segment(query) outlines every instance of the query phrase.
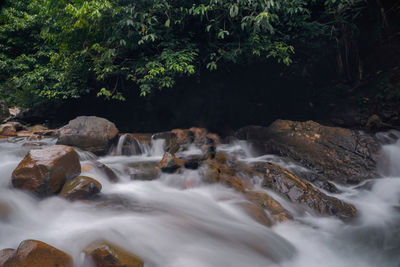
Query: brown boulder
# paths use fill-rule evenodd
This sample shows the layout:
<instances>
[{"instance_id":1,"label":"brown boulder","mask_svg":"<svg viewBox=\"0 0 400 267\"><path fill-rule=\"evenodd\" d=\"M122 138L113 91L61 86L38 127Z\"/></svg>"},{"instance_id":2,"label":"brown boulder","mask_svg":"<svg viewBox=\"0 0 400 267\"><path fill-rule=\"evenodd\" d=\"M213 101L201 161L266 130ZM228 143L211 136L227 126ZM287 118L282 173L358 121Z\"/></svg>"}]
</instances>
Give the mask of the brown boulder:
<instances>
[{"instance_id":1,"label":"brown boulder","mask_svg":"<svg viewBox=\"0 0 400 267\"><path fill-rule=\"evenodd\" d=\"M18 122L6 122L8 123L2 124L0 126L0 135L7 136L15 136L17 135L17 131L21 130L24 127Z\"/></svg>"},{"instance_id":2,"label":"brown boulder","mask_svg":"<svg viewBox=\"0 0 400 267\"><path fill-rule=\"evenodd\" d=\"M9 260L14 254L15 250L11 248L6 248L8 249L4 249L0 250L0 267L3 267L5 262Z\"/></svg>"},{"instance_id":3,"label":"brown boulder","mask_svg":"<svg viewBox=\"0 0 400 267\"><path fill-rule=\"evenodd\" d=\"M368 178L377 177L376 168L376 162L380 155L379 151L380 147L374 138L361 132L337 127L332 127L324 126L312 121L302 122L298 122L282 120L277 120L267 128L263 127L251 126L240 129L236 134L238 138L245 139L256 143L264 152L277 153L284 156L287 156L299 162L303 165L325 176L329 179L341 182L357 183L364 179Z\"/></svg>"},{"instance_id":4,"label":"brown boulder","mask_svg":"<svg viewBox=\"0 0 400 267\"><path fill-rule=\"evenodd\" d=\"M111 144L116 138L118 135L118 130L114 124L106 119L93 116L82 116L76 118L72 120L65 126L59 129L59 138L56 144L61 144L79 147L84 150L92 152L96 154L105 154L108 150Z\"/></svg>"},{"instance_id":5,"label":"brown boulder","mask_svg":"<svg viewBox=\"0 0 400 267\"><path fill-rule=\"evenodd\" d=\"M101 183L94 179L86 176L79 176L75 178L66 182L63 187L60 193L60 195L70 200L78 200L87 199L95 195L101 191L102 187Z\"/></svg>"},{"instance_id":6,"label":"brown boulder","mask_svg":"<svg viewBox=\"0 0 400 267\"><path fill-rule=\"evenodd\" d=\"M84 249L87 259L93 263L97 267L143 267L144 263L142 259L136 255L118 246L107 241L95 241L88 246Z\"/></svg>"},{"instance_id":7,"label":"brown boulder","mask_svg":"<svg viewBox=\"0 0 400 267\"><path fill-rule=\"evenodd\" d=\"M13 256L4 263L4 267L73 267L73 261L71 256L64 252L43 242L34 240L24 240L19 246L17 250Z\"/></svg>"},{"instance_id":8,"label":"brown boulder","mask_svg":"<svg viewBox=\"0 0 400 267\"><path fill-rule=\"evenodd\" d=\"M12 174L12 183L14 187L20 189L36 193L40 196L48 196L59 192L66 181L80 174L81 170L78 154L71 147L59 145L49 147L35 150L31 150L19 164Z\"/></svg>"},{"instance_id":9,"label":"brown boulder","mask_svg":"<svg viewBox=\"0 0 400 267\"><path fill-rule=\"evenodd\" d=\"M275 164L269 163L264 163L262 168L265 168L264 175L263 185L286 197L292 202L304 204L316 212L322 215L334 215L342 219L347 219L355 216L357 212L355 207L352 205L344 202L334 197L328 196L320 191L309 183L300 179L287 170Z\"/></svg>"}]
</instances>

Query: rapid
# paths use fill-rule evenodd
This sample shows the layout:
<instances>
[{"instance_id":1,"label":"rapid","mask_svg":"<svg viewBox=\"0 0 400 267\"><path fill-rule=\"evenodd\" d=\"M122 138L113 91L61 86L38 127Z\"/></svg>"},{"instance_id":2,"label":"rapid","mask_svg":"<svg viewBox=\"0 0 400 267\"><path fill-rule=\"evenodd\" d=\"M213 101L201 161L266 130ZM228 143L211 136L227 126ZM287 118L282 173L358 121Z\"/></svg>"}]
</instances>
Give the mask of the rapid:
<instances>
[{"instance_id":1,"label":"rapid","mask_svg":"<svg viewBox=\"0 0 400 267\"><path fill-rule=\"evenodd\" d=\"M249 177L258 190L267 192L281 203L294 216L294 220L267 227L258 223L238 207L237 203L246 201L241 194L221 184L208 184L201 180L202 167L197 170L186 170L177 174L162 173L155 180L138 180L134 177L142 168L160 161L164 153L162 140L153 140L150 145L140 145L132 148L137 155L121 156L121 142L109 155L98 158L89 152L78 151L82 166L94 158L111 168L120 178L119 183L111 183L102 173L92 169L82 173L98 180L103 186L99 200L71 202L57 196L39 199L29 194L12 188L10 184L11 173L29 150L35 148L21 138L0 139L0 202L7 203L12 209L6 219L0 220L0 248L15 248L22 240L37 239L52 245L72 255L77 266L83 266L82 248L95 239L107 239L139 255L144 259L145 267L263 267L267 266L298 267L340 267L369 266L400 267L400 141L382 147L389 163L380 168L381 178L368 180L358 185L345 186L336 184L342 193L336 194L324 192L354 205L359 213L357 218L347 223L333 217L317 216L262 187L260 177ZM304 168L273 155L257 155L248 143L242 141L218 146L217 150L237 155L242 162L268 161L273 162L288 168ZM43 139L47 146L54 145L57 139ZM183 153L194 155L200 153L195 147ZM381 138L389 138L387 134L381 134Z\"/></svg>"}]
</instances>

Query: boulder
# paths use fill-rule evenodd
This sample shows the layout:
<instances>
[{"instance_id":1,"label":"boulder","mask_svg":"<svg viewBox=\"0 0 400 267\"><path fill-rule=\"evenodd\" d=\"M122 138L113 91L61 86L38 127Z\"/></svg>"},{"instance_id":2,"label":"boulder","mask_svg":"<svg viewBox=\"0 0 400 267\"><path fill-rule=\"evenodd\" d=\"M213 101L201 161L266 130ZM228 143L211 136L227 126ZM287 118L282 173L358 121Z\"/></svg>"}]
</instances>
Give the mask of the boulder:
<instances>
[{"instance_id":1,"label":"boulder","mask_svg":"<svg viewBox=\"0 0 400 267\"><path fill-rule=\"evenodd\" d=\"M169 173L173 173L179 170L184 164L185 163L184 160L178 159L175 155L168 152L166 152L163 157L161 161L157 167L156 168L161 170L162 172Z\"/></svg>"},{"instance_id":2,"label":"boulder","mask_svg":"<svg viewBox=\"0 0 400 267\"><path fill-rule=\"evenodd\" d=\"M79 156L73 148L62 145L55 145L43 149L31 150L19 164L12 174L12 183L14 187L20 189L35 193L40 196L48 196L59 192L66 181L79 175L81 171Z\"/></svg>"},{"instance_id":3,"label":"boulder","mask_svg":"<svg viewBox=\"0 0 400 267\"><path fill-rule=\"evenodd\" d=\"M10 117L10 113L6 102L2 100L0 100L0 123L1 123L6 120Z\"/></svg>"},{"instance_id":4,"label":"boulder","mask_svg":"<svg viewBox=\"0 0 400 267\"><path fill-rule=\"evenodd\" d=\"M377 160L380 156L380 147L377 141L371 136L361 132L337 127L332 127L324 126L312 121L302 122L298 122L282 120L277 120L268 127L251 126L240 129L236 134L237 138L249 140L254 143L265 152L274 153L292 158L304 166L313 170L329 179L344 183L357 183L365 179L370 178L377 177L376 168Z\"/></svg>"},{"instance_id":5,"label":"boulder","mask_svg":"<svg viewBox=\"0 0 400 267\"><path fill-rule=\"evenodd\" d=\"M91 262L97 267L143 267L144 263L142 259L136 255L112 243L107 241L102 240L100 241L96 241L87 246L84 250L86 256L86 260Z\"/></svg>"},{"instance_id":6,"label":"boulder","mask_svg":"<svg viewBox=\"0 0 400 267\"><path fill-rule=\"evenodd\" d=\"M113 123L103 118L92 116L80 116L71 121L65 126L59 129L59 138L56 144L61 144L79 147L84 150L92 152L96 154L105 154L108 150L112 142L116 140L119 131Z\"/></svg>"},{"instance_id":7,"label":"boulder","mask_svg":"<svg viewBox=\"0 0 400 267\"><path fill-rule=\"evenodd\" d=\"M287 170L275 164L269 163L265 163L261 166L264 168L264 179L262 185L284 196L291 201L295 203L301 203L313 210L317 213L323 215L334 215L342 219L348 219L356 216L357 212L355 207L336 198L323 193L309 183L304 181ZM255 166L256 170L257 166Z\"/></svg>"},{"instance_id":8,"label":"boulder","mask_svg":"<svg viewBox=\"0 0 400 267\"><path fill-rule=\"evenodd\" d=\"M0 126L0 135L7 136L15 136L17 135L17 131L21 130L24 127L18 122L6 122L8 123L2 124Z\"/></svg>"},{"instance_id":9,"label":"boulder","mask_svg":"<svg viewBox=\"0 0 400 267\"><path fill-rule=\"evenodd\" d=\"M73 267L73 261L71 256L64 252L43 242L35 240L24 240L19 246L15 254L4 263L4 267L51 267Z\"/></svg>"},{"instance_id":10,"label":"boulder","mask_svg":"<svg viewBox=\"0 0 400 267\"><path fill-rule=\"evenodd\" d=\"M63 187L60 193L60 196L64 197L70 200L79 200L88 199L93 196L97 194L101 191L102 187L101 183L94 179L86 176L78 176L66 182Z\"/></svg>"},{"instance_id":11,"label":"boulder","mask_svg":"<svg viewBox=\"0 0 400 267\"><path fill-rule=\"evenodd\" d=\"M14 254L15 250L11 248L6 248L8 249L4 249L0 250L0 267L3 267L5 262L12 258L12 257Z\"/></svg>"}]
</instances>

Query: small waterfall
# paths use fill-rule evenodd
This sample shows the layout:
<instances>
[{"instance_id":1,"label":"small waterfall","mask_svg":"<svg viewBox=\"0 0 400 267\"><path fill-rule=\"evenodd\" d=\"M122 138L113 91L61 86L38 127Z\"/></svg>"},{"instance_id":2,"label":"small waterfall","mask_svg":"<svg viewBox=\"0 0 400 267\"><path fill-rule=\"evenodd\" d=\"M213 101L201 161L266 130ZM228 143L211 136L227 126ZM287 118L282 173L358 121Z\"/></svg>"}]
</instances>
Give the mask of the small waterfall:
<instances>
[{"instance_id":1,"label":"small waterfall","mask_svg":"<svg viewBox=\"0 0 400 267\"><path fill-rule=\"evenodd\" d=\"M114 155L122 156L138 155L142 155L145 151L145 144L141 144L136 138L128 134L125 134L121 135L118 141L117 147L114 150Z\"/></svg>"}]
</instances>

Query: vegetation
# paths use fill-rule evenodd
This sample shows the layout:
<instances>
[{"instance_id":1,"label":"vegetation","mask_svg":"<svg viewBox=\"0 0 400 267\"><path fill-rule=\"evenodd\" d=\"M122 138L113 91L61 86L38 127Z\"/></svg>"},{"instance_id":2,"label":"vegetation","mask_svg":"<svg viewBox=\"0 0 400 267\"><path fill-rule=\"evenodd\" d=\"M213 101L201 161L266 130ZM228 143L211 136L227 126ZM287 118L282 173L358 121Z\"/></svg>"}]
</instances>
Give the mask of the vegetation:
<instances>
[{"instance_id":1,"label":"vegetation","mask_svg":"<svg viewBox=\"0 0 400 267\"><path fill-rule=\"evenodd\" d=\"M246 64L256 60L273 61L277 64L296 65L307 63L318 49L337 49L340 70L347 79L360 79L358 53L354 40L357 35L357 20L365 10L366 2L361 0L205 0L198 1L186 0L24 0L18 1L8 0L2 9L0 19L0 95L10 103L28 106L43 101L58 99L78 98L88 94L94 94L110 99L125 100L127 90L137 90L143 97L160 89L172 87L180 77L199 75L204 71L213 71L234 64Z\"/></svg>"}]
</instances>

